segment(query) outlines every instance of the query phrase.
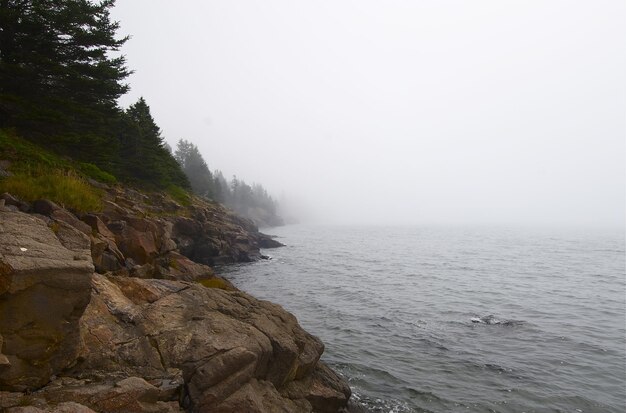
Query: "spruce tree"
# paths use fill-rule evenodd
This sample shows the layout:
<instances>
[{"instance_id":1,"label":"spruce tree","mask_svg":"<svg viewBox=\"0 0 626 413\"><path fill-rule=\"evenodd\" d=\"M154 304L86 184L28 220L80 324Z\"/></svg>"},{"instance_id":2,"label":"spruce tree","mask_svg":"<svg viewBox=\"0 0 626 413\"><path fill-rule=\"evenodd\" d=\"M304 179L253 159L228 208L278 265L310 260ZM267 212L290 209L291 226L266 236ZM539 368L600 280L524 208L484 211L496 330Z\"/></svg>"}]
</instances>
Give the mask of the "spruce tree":
<instances>
[{"instance_id":1,"label":"spruce tree","mask_svg":"<svg viewBox=\"0 0 626 413\"><path fill-rule=\"evenodd\" d=\"M194 144L185 140L180 139L177 144L177 148L174 156L178 163L190 182L193 192L200 196L208 198L214 199L216 192L215 190L213 177L206 162L199 151L198 147Z\"/></svg>"},{"instance_id":2,"label":"spruce tree","mask_svg":"<svg viewBox=\"0 0 626 413\"><path fill-rule=\"evenodd\" d=\"M94 151L94 155L107 147L104 137L119 110L115 100L127 91L129 87L122 82L131 72L126 68L124 56L111 57L110 52L118 51L128 38L116 38L115 34L119 24L110 20L109 10L114 4L114 0L107 0L95 3L88 0L0 0L0 127L14 127L24 136L43 142L53 136L57 147ZM88 141L99 140L104 141L97 144Z\"/></svg>"},{"instance_id":3,"label":"spruce tree","mask_svg":"<svg viewBox=\"0 0 626 413\"><path fill-rule=\"evenodd\" d=\"M129 107L124 113L125 123L120 136L121 158L121 172L130 180L142 184L143 186L161 188L173 185L189 188L189 181L170 152L166 147L160 129L151 114L150 109L142 96L137 102Z\"/></svg>"}]
</instances>

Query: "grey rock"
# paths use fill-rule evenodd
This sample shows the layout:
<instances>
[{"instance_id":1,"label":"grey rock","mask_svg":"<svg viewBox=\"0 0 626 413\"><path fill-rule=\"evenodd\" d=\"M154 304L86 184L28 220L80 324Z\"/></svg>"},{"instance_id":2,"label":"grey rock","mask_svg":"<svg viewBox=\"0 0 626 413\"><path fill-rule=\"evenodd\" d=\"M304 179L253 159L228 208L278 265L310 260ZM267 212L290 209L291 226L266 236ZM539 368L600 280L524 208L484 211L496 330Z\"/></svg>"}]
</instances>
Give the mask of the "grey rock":
<instances>
[{"instance_id":1,"label":"grey rock","mask_svg":"<svg viewBox=\"0 0 626 413\"><path fill-rule=\"evenodd\" d=\"M94 268L90 258L76 260L77 253L65 247L43 221L23 213L0 211L0 333L3 338L2 352L9 363L0 368L0 390L23 390L35 388L44 384L54 375L74 361L78 348L78 321L90 298L90 278Z\"/></svg>"}]
</instances>

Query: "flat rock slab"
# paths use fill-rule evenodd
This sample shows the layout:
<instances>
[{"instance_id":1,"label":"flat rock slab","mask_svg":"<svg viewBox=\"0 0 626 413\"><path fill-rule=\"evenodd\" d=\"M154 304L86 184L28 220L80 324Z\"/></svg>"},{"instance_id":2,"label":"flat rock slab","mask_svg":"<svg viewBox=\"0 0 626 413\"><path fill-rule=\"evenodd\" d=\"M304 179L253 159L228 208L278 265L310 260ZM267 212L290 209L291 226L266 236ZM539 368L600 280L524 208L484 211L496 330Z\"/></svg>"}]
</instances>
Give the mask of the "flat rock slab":
<instances>
[{"instance_id":1,"label":"flat rock slab","mask_svg":"<svg viewBox=\"0 0 626 413\"><path fill-rule=\"evenodd\" d=\"M0 211L0 334L3 342L0 351L0 390L25 390L35 388L47 383L51 375L55 374L72 362L76 354L79 336L78 321L90 299L90 279L94 269L88 249L80 249L80 242L74 244L77 249L72 250L65 247L43 220L20 212Z\"/></svg>"}]
</instances>

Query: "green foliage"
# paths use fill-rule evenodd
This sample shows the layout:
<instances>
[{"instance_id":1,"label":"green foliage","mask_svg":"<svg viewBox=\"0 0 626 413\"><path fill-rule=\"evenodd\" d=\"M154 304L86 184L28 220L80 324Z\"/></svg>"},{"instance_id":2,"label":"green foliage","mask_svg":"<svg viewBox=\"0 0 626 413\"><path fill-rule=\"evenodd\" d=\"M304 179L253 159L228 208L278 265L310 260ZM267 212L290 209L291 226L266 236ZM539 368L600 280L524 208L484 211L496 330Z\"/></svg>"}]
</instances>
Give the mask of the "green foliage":
<instances>
[{"instance_id":1,"label":"green foliage","mask_svg":"<svg viewBox=\"0 0 626 413\"><path fill-rule=\"evenodd\" d=\"M126 110L119 108L116 100L129 89L123 81L131 73L125 66L125 57L112 57L128 38L116 38L118 23L110 20L109 11L115 0L94 1L86 0L0 0L0 128L12 128L20 135L49 151L41 151L35 146L17 148L17 152L28 154L33 164L65 168L68 162L63 160L66 155L82 163L78 168L81 172L102 182L113 183L115 178L148 189L164 189L171 185L190 189L189 182L169 151L165 148L160 131L150 113L149 107L143 98ZM20 160L21 165L29 164Z\"/></svg>"},{"instance_id":2,"label":"green foliage","mask_svg":"<svg viewBox=\"0 0 626 413\"><path fill-rule=\"evenodd\" d=\"M0 5L0 102L0 126L14 126L23 135L43 143L51 136L61 138L65 147L82 146L83 140L90 134L102 135L108 126L108 121L117 108L116 100L129 89L122 81L131 73L126 67L124 57L111 57L111 52L118 51L128 38L115 39L115 34L119 24L110 20L109 10L114 4L114 0L95 2L88 0L1 0Z\"/></svg>"},{"instance_id":3,"label":"green foliage","mask_svg":"<svg viewBox=\"0 0 626 413\"><path fill-rule=\"evenodd\" d=\"M149 189L162 189L171 186L178 186L186 189L190 188L189 181L170 152L165 146L160 130L150 113L150 109L144 99L140 98L137 102L129 107L122 117L123 126L119 135L120 154L119 165L120 173L127 181L136 183Z\"/></svg>"},{"instance_id":4,"label":"green foliage","mask_svg":"<svg viewBox=\"0 0 626 413\"><path fill-rule=\"evenodd\" d=\"M175 185L170 185L166 190L167 192L175 201L184 206L188 206L191 205L191 197L189 193L185 190Z\"/></svg>"},{"instance_id":5,"label":"green foliage","mask_svg":"<svg viewBox=\"0 0 626 413\"><path fill-rule=\"evenodd\" d=\"M79 170L89 177L97 181L108 184L113 184L117 182L116 177L102 170L95 165L90 163L79 163Z\"/></svg>"},{"instance_id":6,"label":"green foliage","mask_svg":"<svg viewBox=\"0 0 626 413\"><path fill-rule=\"evenodd\" d=\"M26 201L34 201L40 199L48 199L65 207L80 212L97 211L102 208L101 200L103 196L99 191L92 187L80 177L74 173L60 170L39 175L35 174L16 173L12 176L4 178L0 181L0 192L8 192L17 196Z\"/></svg>"},{"instance_id":7,"label":"green foliage","mask_svg":"<svg viewBox=\"0 0 626 413\"><path fill-rule=\"evenodd\" d=\"M45 150L39 146L18 137L9 131L4 130L0 130L0 159L10 160L12 163L11 171L28 173L34 169L40 170L47 168L61 168L65 169L71 167L71 163L57 155L49 151Z\"/></svg>"},{"instance_id":8,"label":"green foliage","mask_svg":"<svg viewBox=\"0 0 626 413\"><path fill-rule=\"evenodd\" d=\"M189 181L192 189L194 193L200 196L208 198L214 198L215 190L213 177L209 169L207 164L200 153L196 145L181 138L178 142L176 151L173 156L179 164Z\"/></svg>"}]
</instances>

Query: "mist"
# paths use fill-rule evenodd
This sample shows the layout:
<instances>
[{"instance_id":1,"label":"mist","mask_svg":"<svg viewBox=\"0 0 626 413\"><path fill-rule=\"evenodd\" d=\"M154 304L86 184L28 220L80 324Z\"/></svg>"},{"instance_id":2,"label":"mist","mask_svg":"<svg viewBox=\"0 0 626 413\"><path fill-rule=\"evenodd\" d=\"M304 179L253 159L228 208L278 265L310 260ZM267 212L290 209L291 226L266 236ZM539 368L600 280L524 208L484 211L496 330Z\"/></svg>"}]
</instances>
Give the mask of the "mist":
<instances>
[{"instance_id":1,"label":"mist","mask_svg":"<svg viewBox=\"0 0 626 413\"><path fill-rule=\"evenodd\" d=\"M121 23L120 33L133 36L122 49L134 74L129 79L132 91L121 100L124 106L144 97L171 147L181 138L196 143L211 170L220 169L227 178L234 174L248 182L258 182L304 218L333 223L490 224L623 226L626 207L626 28L626 5L623 1L427 2L391 1L327 1L309 2L191 1L118 0L112 16Z\"/></svg>"}]
</instances>

